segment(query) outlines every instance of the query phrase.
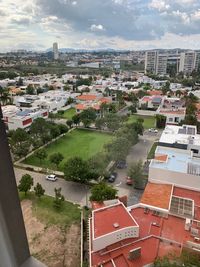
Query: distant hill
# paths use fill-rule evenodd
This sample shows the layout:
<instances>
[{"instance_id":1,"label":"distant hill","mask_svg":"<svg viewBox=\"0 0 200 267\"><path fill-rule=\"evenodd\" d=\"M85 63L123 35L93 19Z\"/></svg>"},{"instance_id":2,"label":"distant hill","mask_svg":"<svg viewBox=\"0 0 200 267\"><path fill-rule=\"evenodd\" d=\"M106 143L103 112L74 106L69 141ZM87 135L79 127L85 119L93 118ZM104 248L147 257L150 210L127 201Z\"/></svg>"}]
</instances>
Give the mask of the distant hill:
<instances>
[{"instance_id":1,"label":"distant hill","mask_svg":"<svg viewBox=\"0 0 200 267\"><path fill-rule=\"evenodd\" d=\"M92 50L88 49L81 49L65 48L59 48L59 52L64 53L68 53L83 52L99 52L103 51L110 52L124 51L126 50L116 50L111 48L99 49L92 49L94 50L90 49ZM48 52L53 51L53 49L51 48L49 48L45 51Z\"/></svg>"}]
</instances>

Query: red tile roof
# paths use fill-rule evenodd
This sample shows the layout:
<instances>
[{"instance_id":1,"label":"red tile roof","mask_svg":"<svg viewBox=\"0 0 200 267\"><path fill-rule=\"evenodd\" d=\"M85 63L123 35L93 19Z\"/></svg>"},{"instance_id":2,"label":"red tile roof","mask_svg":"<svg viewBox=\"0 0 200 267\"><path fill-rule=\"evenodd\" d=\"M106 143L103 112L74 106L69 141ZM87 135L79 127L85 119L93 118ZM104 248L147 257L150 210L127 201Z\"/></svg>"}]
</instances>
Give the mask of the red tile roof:
<instances>
[{"instance_id":1,"label":"red tile roof","mask_svg":"<svg viewBox=\"0 0 200 267\"><path fill-rule=\"evenodd\" d=\"M168 155L164 154L156 154L155 156L155 160L162 161L162 162L166 162L168 158Z\"/></svg>"},{"instance_id":2,"label":"red tile roof","mask_svg":"<svg viewBox=\"0 0 200 267\"><path fill-rule=\"evenodd\" d=\"M141 203L152 206L157 207L168 210L169 208L169 203L170 203L173 186L172 185L158 184L152 183L148 183L143 194L141 199Z\"/></svg>"},{"instance_id":3,"label":"red tile roof","mask_svg":"<svg viewBox=\"0 0 200 267\"><path fill-rule=\"evenodd\" d=\"M78 98L76 99L86 101L91 101L96 100L97 96L96 95L92 95L86 94L84 96L84 94L76 97Z\"/></svg>"},{"instance_id":4,"label":"red tile roof","mask_svg":"<svg viewBox=\"0 0 200 267\"><path fill-rule=\"evenodd\" d=\"M119 204L103 208L103 209L93 211L94 213L93 217L94 219L94 236L97 237L122 229L126 227L135 226L137 225L132 217L128 212L124 205L120 202ZM116 222L119 226L116 228L114 225Z\"/></svg>"},{"instance_id":5,"label":"red tile roof","mask_svg":"<svg viewBox=\"0 0 200 267\"><path fill-rule=\"evenodd\" d=\"M84 110L85 109L85 105L83 104L78 104L75 106L76 110Z\"/></svg>"}]
</instances>

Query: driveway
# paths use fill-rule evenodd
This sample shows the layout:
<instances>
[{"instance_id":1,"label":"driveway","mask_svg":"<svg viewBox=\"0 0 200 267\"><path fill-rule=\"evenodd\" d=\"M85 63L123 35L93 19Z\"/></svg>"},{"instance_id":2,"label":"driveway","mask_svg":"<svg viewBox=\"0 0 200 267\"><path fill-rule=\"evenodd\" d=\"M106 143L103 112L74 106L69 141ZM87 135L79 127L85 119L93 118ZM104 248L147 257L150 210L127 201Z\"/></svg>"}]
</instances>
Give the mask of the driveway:
<instances>
[{"instance_id":1,"label":"driveway","mask_svg":"<svg viewBox=\"0 0 200 267\"><path fill-rule=\"evenodd\" d=\"M29 174L33 177L35 186L38 181L40 183L45 190L45 194L49 195L50 196L55 196L54 190L55 186L57 188L61 187L62 189L62 194L64 195L65 199L71 202L79 204L82 206L86 205L87 201L86 198L88 199L89 195L89 191L85 185L73 182L67 181L61 178L57 178L59 179L55 182L52 182L45 179L45 174L42 174L16 168L14 169L17 183L18 183L21 178L23 174Z\"/></svg>"},{"instance_id":2,"label":"driveway","mask_svg":"<svg viewBox=\"0 0 200 267\"><path fill-rule=\"evenodd\" d=\"M118 191L119 196L126 195L128 196L128 204L131 205L138 203L140 199L143 192L142 190L137 190L135 189L131 186L126 184L126 182L125 178L127 175L128 169L132 163L142 160L144 162L146 161L148 152L149 152L154 142L158 140L161 134L161 132L157 133L158 134L152 133L147 132L149 131L145 131L143 136L140 136L139 141L136 145L132 147L126 161L128 166L126 169L116 169L118 175L116 180L113 184L114 186Z\"/></svg>"}]
</instances>

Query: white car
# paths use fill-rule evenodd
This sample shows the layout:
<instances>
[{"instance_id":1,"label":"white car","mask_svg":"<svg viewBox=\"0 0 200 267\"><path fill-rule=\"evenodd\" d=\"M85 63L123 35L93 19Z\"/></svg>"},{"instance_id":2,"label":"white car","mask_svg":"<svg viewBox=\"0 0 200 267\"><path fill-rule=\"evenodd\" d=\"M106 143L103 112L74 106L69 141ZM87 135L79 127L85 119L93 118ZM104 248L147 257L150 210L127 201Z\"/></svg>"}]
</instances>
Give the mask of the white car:
<instances>
[{"instance_id":1,"label":"white car","mask_svg":"<svg viewBox=\"0 0 200 267\"><path fill-rule=\"evenodd\" d=\"M154 128L151 128L147 131L154 133L158 133L158 130Z\"/></svg>"},{"instance_id":2,"label":"white car","mask_svg":"<svg viewBox=\"0 0 200 267\"><path fill-rule=\"evenodd\" d=\"M56 175L52 174L51 175L47 175L46 178L46 180L52 181L56 181L57 179Z\"/></svg>"}]
</instances>

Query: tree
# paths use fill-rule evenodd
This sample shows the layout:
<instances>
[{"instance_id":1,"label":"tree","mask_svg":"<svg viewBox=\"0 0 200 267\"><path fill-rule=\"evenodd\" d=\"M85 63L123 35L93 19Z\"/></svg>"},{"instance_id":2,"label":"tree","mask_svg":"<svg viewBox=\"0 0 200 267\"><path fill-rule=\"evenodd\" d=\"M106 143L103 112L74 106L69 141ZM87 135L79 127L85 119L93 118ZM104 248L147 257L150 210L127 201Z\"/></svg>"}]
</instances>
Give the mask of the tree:
<instances>
[{"instance_id":1,"label":"tree","mask_svg":"<svg viewBox=\"0 0 200 267\"><path fill-rule=\"evenodd\" d=\"M166 117L162 115L158 114L156 116L156 127L159 128L164 128L165 126L166 121Z\"/></svg>"},{"instance_id":2,"label":"tree","mask_svg":"<svg viewBox=\"0 0 200 267\"><path fill-rule=\"evenodd\" d=\"M26 196L27 192L31 189L31 186L33 186L33 179L29 174L25 174L25 176L24 174L19 182L18 188L20 192L24 192Z\"/></svg>"},{"instance_id":3,"label":"tree","mask_svg":"<svg viewBox=\"0 0 200 267\"><path fill-rule=\"evenodd\" d=\"M128 172L129 177L132 179L133 179L134 183L133 183L135 188L142 189L144 185L143 172L143 165L142 161L138 161L138 162L132 164Z\"/></svg>"},{"instance_id":4,"label":"tree","mask_svg":"<svg viewBox=\"0 0 200 267\"><path fill-rule=\"evenodd\" d=\"M55 193L55 198L53 202L53 205L56 210L60 210L62 206L62 205L65 200L64 196L61 194L61 188L56 188L54 189Z\"/></svg>"},{"instance_id":5,"label":"tree","mask_svg":"<svg viewBox=\"0 0 200 267\"><path fill-rule=\"evenodd\" d=\"M41 149L37 150L34 154L40 161L40 163L41 165L41 161L45 159L47 156L46 150L44 149Z\"/></svg>"},{"instance_id":6,"label":"tree","mask_svg":"<svg viewBox=\"0 0 200 267\"><path fill-rule=\"evenodd\" d=\"M96 116L97 118L96 112L93 108L89 108L87 109L82 111L80 115L80 119L84 125L84 127L88 127L92 124L91 123L95 122Z\"/></svg>"},{"instance_id":7,"label":"tree","mask_svg":"<svg viewBox=\"0 0 200 267\"><path fill-rule=\"evenodd\" d=\"M45 191L40 183L37 183L35 187L34 186L35 195L40 198L40 197L44 195Z\"/></svg>"},{"instance_id":8,"label":"tree","mask_svg":"<svg viewBox=\"0 0 200 267\"><path fill-rule=\"evenodd\" d=\"M67 127L68 125L71 130L73 124L73 120L68 120L66 121Z\"/></svg>"},{"instance_id":9,"label":"tree","mask_svg":"<svg viewBox=\"0 0 200 267\"><path fill-rule=\"evenodd\" d=\"M130 141L124 137L118 137L120 138L116 138L111 144L107 144L106 147L112 159L117 161L121 160L125 160L127 155L128 155L129 150L131 145Z\"/></svg>"},{"instance_id":10,"label":"tree","mask_svg":"<svg viewBox=\"0 0 200 267\"><path fill-rule=\"evenodd\" d=\"M80 123L80 115L79 114L75 114L72 118L72 120L75 125L79 125Z\"/></svg>"},{"instance_id":11,"label":"tree","mask_svg":"<svg viewBox=\"0 0 200 267\"><path fill-rule=\"evenodd\" d=\"M29 84L26 89L26 93L30 95L33 95L35 91L32 85Z\"/></svg>"},{"instance_id":12,"label":"tree","mask_svg":"<svg viewBox=\"0 0 200 267\"><path fill-rule=\"evenodd\" d=\"M132 114L137 113L137 108L135 107L137 107L135 103L133 104L132 105L128 107L128 109L131 113Z\"/></svg>"},{"instance_id":13,"label":"tree","mask_svg":"<svg viewBox=\"0 0 200 267\"><path fill-rule=\"evenodd\" d=\"M62 124L57 124L58 128L59 126L60 134L62 134L67 133L69 129L68 128L66 125Z\"/></svg>"},{"instance_id":14,"label":"tree","mask_svg":"<svg viewBox=\"0 0 200 267\"><path fill-rule=\"evenodd\" d=\"M103 182L98 184L92 187L91 192L90 201L95 201L102 202L106 200L108 200L115 199L117 195L117 190L114 188L110 186Z\"/></svg>"},{"instance_id":15,"label":"tree","mask_svg":"<svg viewBox=\"0 0 200 267\"><path fill-rule=\"evenodd\" d=\"M30 147L30 138L29 134L23 129L19 128L17 130L13 131L9 141L10 141L11 149L14 155L15 154L18 158L26 156L29 151Z\"/></svg>"},{"instance_id":16,"label":"tree","mask_svg":"<svg viewBox=\"0 0 200 267\"><path fill-rule=\"evenodd\" d=\"M83 183L90 179L89 174L89 167L87 161L83 160L83 159L77 156L76 157L70 158L64 165L64 170L65 178L68 179L79 182Z\"/></svg>"},{"instance_id":17,"label":"tree","mask_svg":"<svg viewBox=\"0 0 200 267\"><path fill-rule=\"evenodd\" d=\"M58 167L61 162L64 158L62 154L59 152L55 153L54 153L50 155L49 159L51 163L55 164L57 169L58 169Z\"/></svg>"}]
</instances>

